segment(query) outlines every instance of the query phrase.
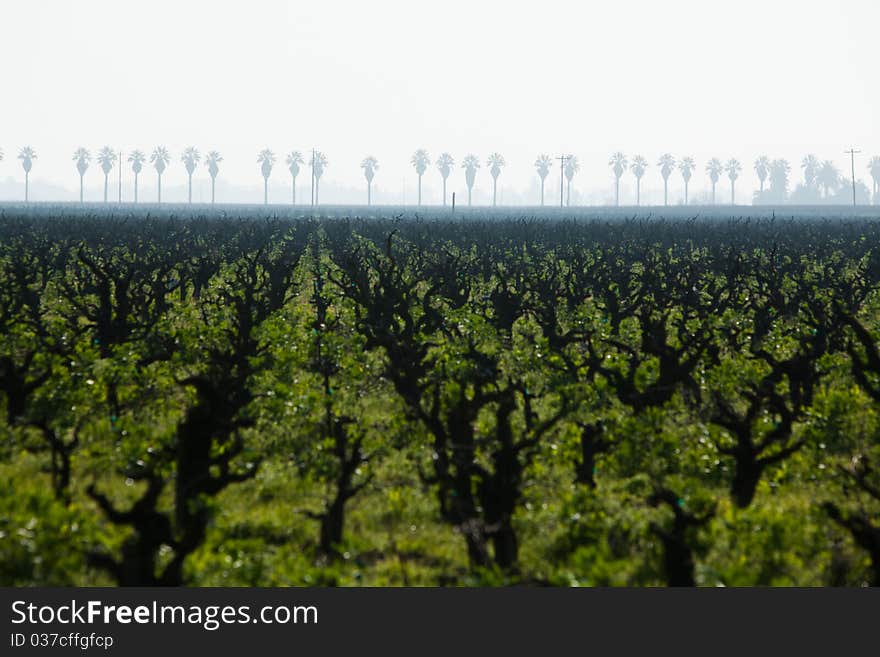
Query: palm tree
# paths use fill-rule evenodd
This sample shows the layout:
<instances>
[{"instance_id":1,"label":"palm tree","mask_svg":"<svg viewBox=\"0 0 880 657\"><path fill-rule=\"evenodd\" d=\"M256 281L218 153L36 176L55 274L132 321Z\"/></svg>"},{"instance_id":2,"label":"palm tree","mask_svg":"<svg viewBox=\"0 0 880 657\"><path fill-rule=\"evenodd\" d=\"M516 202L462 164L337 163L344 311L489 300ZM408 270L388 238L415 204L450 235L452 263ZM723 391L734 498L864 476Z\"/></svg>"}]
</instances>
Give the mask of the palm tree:
<instances>
[{"instance_id":1,"label":"palm tree","mask_svg":"<svg viewBox=\"0 0 880 657\"><path fill-rule=\"evenodd\" d=\"M472 191L475 180L476 172L481 166L478 157L472 154L468 154L463 160L461 165L465 172L466 183L468 190L468 205L471 206L472 202Z\"/></svg>"},{"instance_id":2,"label":"palm tree","mask_svg":"<svg viewBox=\"0 0 880 657\"><path fill-rule=\"evenodd\" d=\"M494 152L487 158L487 166L490 167L490 172L493 178L493 207L497 205L497 181L502 169L507 164L500 153Z\"/></svg>"},{"instance_id":3,"label":"palm tree","mask_svg":"<svg viewBox=\"0 0 880 657\"><path fill-rule=\"evenodd\" d=\"M156 147L150 156L150 160L153 164L157 172L158 182L158 187L157 202L161 204L161 179L164 171L170 162L170 155L165 147Z\"/></svg>"},{"instance_id":4,"label":"palm tree","mask_svg":"<svg viewBox=\"0 0 880 657\"><path fill-rule=\"evenodd\" d=\"M538 156L537 160L535 162L535 166L540 179L541 187L541 206L544 206L545 202L545 181L551 170L552 166L552 160L548 155L544 154Z\"/></svg>"},{"instance_id":5,"label":"palm tree","mask_svg":"<svg viewBox=\"0 0 880 657\"><path fill-rule=\"evenodd\" d=\"M217 150L212 150L206 155L205 163L211 178L211 203L214 204L215 200L215 190L216 178L219 173L219 163L224 160L222 156Z\"/></svg>"},{"instance_id":6,"label":"palm tree","mask_svg":"<svg viewBox=\"0 0 880 657\"><path fill-rule=\"evenodd\" d=\"M201 158L199 151L194 147L191 146L185 149L181 157L181 161L184 163L188 176L188 202L192 204L192 177L197 165Z\"/></svg>"},{"instance_id":7,"label":"palm tree","mask_svg":"<svg viewBox=\"0 0 880 657\"><path fill-rule=\"evenodd\" d=\"M620 180L628 165L627 156L621 152L616 152L611 157L608 165L612 167L615 177L615 205L619 207L619 192Z\"/></svg>"},{"instance_id":8,"label":"palm tree","mask_svg":"<svg viewBox=\"0 0 880 657\"><path fill-rule=\"evenodd\" d=\"M832 191L836 191L840 184L841 174L840 172L831 160L826 160L821 165L817 173L817 182L823 191L823 195L826 199L830 195Z\"/></svg>"},{"instance_id":9,"label":"palm tree","mask_svg":"<svg viewBox=\"0 0 880 657\"><path fill-rule=\"evenodd\" d=\"M770 168L770 159L766 156L761 156L754 161L754 169L759 179L760 185L760 193L763 194L764 190L765 182L769 174Z\"/></svg>"},{"instance_id":10,"label":"palm tree","mask_svg":"<svg viewBox=\"0 0 880 657\"><path fill-rule=\"evenodd\" d=\"M143 164L146 158L143 152L139 150L134 150L129 154L128 161L132 163L132 168L134 175L134 202L138 203L138 177L143 167Z\"/></svg>"},{"instance_id":11,"label":"palm tree","mask_svg":"<svg viewBox=\"0 0 880 657\"><path fill-rule=\"evenodd\" d=\"M577 156L573 155L567 155L565 159L564 170L564 174L567 181L566 192L566 205L570 207L570 195L572 179L577 171L579 171L579 162Z\"/></svg>"},{"instance_id":12,"label":"palm tree","mask_svg":"<svg viewBox=\"0 0 880 657\"><path fill-rule=\"evenodd\" d=\"M300 171L300 166L304 163L302 155L299 151L291 151L286 158L286 163L291 174L292 178L292 205L296 205L296 179Z\"/></svg>"},{"instance_id":13,"label":"palm tree","mask_svg":"<svg viewBox=\"0 0 880 657\"><path fill-rule=\"evenodd\" d=\"M268 205L268 180L271 174L273 166L276 160L275 155L270 149L266 148L259 152L256 160L261 166L261 173L264 180L264 205Z\"/></svg>"},{"instance_id":14,"label":"palm tree","mask_svg":"<svg viewBox=\"0 0 880 657\"><path fill-rule=\"evenodd\" d=\"M645 173L648 165L647 160L643 157L638 155L633 158L631 166L631 170L636 178L637 186L637 201L636 206L640 205L640 183L641 179Z\"/></svg>"},{"instance_id":15,"label":"palm tree","mask_svg":"<svg viewBox=\"0 0 880 657\"><path fill-rule=\"evenodd\" d=\"M689 182L696 167L695 161L692 157L688 156L683 158L679 163L679 169L683 178L685 187L685 197L684 201L685 205L688 205Z\"/></svg>"},{"instance_id":16,"label":"palm tree","mask_svg":"<svg viewBox=\"0 0 880 657\"><path fill-rule=\"evenodd\" d=\"M84 183L84 176L89 166L91 160L91 156L88 150L84 147L80 147L74 152L73 159L76 163L76 168L79 174L80 180L80 193L79 195L80 203L83 203L84 197L83 191Z\"/></svg>"},{"instance_id":17,"label":"palm tree","mask_svg":"<svg viewBox=\"0 0 880 657\"><path fill-rule=\"evenodd\" d=\"M104 202L108 203L108 185L109 175L117 161L118 157L116 153L108 146L104 146L99 152L96 158L104 174L105 179L104 184Z\"/></svg>"},{"instance_id":18,"label":"palm tree","mask_svg":"<svg viewBox=\"0 0 880 657\"><path fill-rule=\"evenodd\" d=\"M33 160L38 159L35 151L31 146L26 146L21 148L18 157L22 162L22 166L25 172L25 202L28 202L29 198L29 174L33 165Z\"/></svg>"},{"instance_id":19,"label":"palm tree","mask_svg":"<svg viewBox=\"0 0 880 657\"><path fill-rule=\"evenodd\" d=\"M810 154L803 158L801 165L804 171L805 184L807 188L813 188L816 181L818 171L821 165L816 155Z\"/></svg>"},{"instance_id":20,"label":"palm tree","mask_svg":"<svg viewBox=\"0 0 880 657\"><path fill-rule=\"evenodd\" d=\"M418 149L412 156L411 161L418 175L418 205L421 206L421 185L422 177L430 163L430 159L426 150L422 149Z\"/></svg>"},{"instance_id":21,"label":"palm tree","mask_svg":"<svg viewBox=\"0 0 880 657\"><path fill-rule=\"evenodd\" d=\"M368 156L362 161L360 166L364 169L364 174L368 184L368 206L371 205L371 185L376 171L379 167L377 159L372 156Z\"/></svg>"},{"instance_id":22,"label":"palm tree","mask_svg":"<svg viewBox=\"0 0 880 657\"><path fill-rule=\"evenodd\" d=\"M716 204L716 186L723 171L723 165L717 158L713 158L707 163L705 171L709 176L712 183L712 204Z\"/></svg>"},{"instance_id":23,"label":"palm tree","mask_svg":"<svg viewBox=\"0 0 880 657\"><path fill-rule=\"evenodd\" d=\"M878 204L878 195L880 195L880 156L873 156L867 166L873 181L873 187L872 191L874 204Z\"/></svg>"},{"instance_id":24,"label":"palm tree","mask_svg":"<svg viewBox=\"0 0 880 657\"><path fill-rule=\"evenodd\" d=\"M664 181L664 206L668 206L668 181L669 177L674 170L676 165L675 159L671 154L667 153L661 156L658 162L658 166L660 167L660 171Z\"/></svg>"},{"instance_id":25,"label":"palm tree","mask_svg":"<svg viewBox=\"0 0 880 657\"><path fill-rule=\"evenodd\" d=\"M789 180L789 176L791 169L789 162L783 159L772 160L770 167L770 189L773 198L776 202L781 203L785 201L788 193Z\"/></svg>"},{"instance_id":26,"label":"palm tree","mask_svg":"<svg viewBox=\"0 0 880 657\"><path fill-rule=\"evenodd\" d=\"M443 152L436 161L436 165L441 174L443 185L443 205L446 206L447 200L446 188L447 186L447 180L454 166L454 159L449 153Z\"/></svg>"},{"instance_id":27,"label":"palm tree","mask_svg":"<svg viewBox=\"0 0 880 657\"><path fill-rule=\"evenodd\" d=\"M731 183L731 205L735 205L735 182L738 178L742 170L742 165L736 158L730 158L725 165L725 170Z\"/></svg>"},{"instance_id":28,"label":"palm tree","mask_svg":"<svg viewBox=\"0 0 880 657\"><path fill-rule=\"evenodd\" d=\"M325 154L320 151L315 151L309 165L312 167L315 183L315 203L317 206L318 202L319 182L324 170L328 164L328 160Z\"/></svg>"}]
</instances>

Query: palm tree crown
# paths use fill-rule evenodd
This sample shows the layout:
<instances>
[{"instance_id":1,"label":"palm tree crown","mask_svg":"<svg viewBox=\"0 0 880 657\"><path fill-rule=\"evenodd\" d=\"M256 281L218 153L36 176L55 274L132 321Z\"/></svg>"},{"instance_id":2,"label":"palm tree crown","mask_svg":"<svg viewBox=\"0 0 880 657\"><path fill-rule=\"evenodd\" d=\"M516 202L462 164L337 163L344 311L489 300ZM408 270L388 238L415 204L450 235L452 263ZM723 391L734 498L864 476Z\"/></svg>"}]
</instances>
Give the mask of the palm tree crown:
<instances>
[{"instance_id":1,"label":"palm tree crown","mask_svg":"<svg viewBox=\"0 0 880 657\"><path fill-rule=\"evenodd\" d=\"M186 171L189 175L193 174L201 157L199 152L196 148L191 146L185 149L181 157L181 161L184 163Z\"/></svg>"},{"instance_id":2,"label":"palm tree crown","mask_svg":"<svg viewBox=\"0 0 880 657\"><path fill-rule=\"evenodd\" d=\"M276 159L275 154L268 148L259 152L256 160L261 166L261 172L264 179L268 179L271 174L272 169Z\"/></svg>"},{"instance_id":3,"label":"palm tree crown","mask_svg":"<svg viewBox=\"0 0 880 657\"><path fill-rule=\"evenodd\" d=\"M487 166L490 167L490 172L493 177L497 179L506 163L506 161L500 153L495 152L490 155L487 160Z\"/></svg>"},{"instance_id":4,"label":"palm tree crown","mask_svg":"<svg viewBox=\"0 0 880 657\"><path fill-rule=\"evenodd\" d=\"M85 147L78 147L74 153L72 158L76 163L77 170L82 177L85 174L89 166L91 159L91 154Z\"/></svg>"},{"instance_id":5,"label":"palm tree crown","mask_svg":"<svg viewBox=\"0 0 880 657\"><path fill-rule=\"evenodd\" d=\"M154 167L160 175L161 175L170 162L170 155L165 147L156 147L153 151L150 157L150 162L153 163Z\"/></svg>"},{"instance_id":6,"label":"palm tree crown","mask_svg":"<svg viewBox=\"0 0 880 657\"><path fill-rule=\"evenodd\" d=\"M611 157L609 161L609 166L611 166L617 179L621 178L628 165L628 161L626 155L622 152L616 152Z\"/></svg>"},{"instance_id":7,"label":"palm tree crown","mask_svg":"<svg viewBox=\"0 0 880 657\"><path fill-rule=\"evenodd\" d=\"M118 158L117 154L108 146L104 146L99 152L96 159L105 175L108 175L116 163Z\"/></svg>"},{"instance_id":8,"label":"palm tree crown","mask_svg":"<svg viewBox=\"0 0 880 657\"><path fill-rule=\"evenodd\" d=\"M641 179L643 176L648 166L648 162L643 156L638 155L633 158L631 166L631 170L637 179Z\"/></svg>"},{"instance_id":9,"label":"palm tree crown","mask_svg":"<svg viewBox=\"0 0 880 657\"><path fill-rule=\"evenodd\" d=\"M689 182L696 167L696 164L693 158L688 156L683 158L679 163L679 169L685 182Z\"/></svg>"},{"instance_id":10,"label":"palm tree crown","mask_svg":"<svg viewBox=\"0 0 880 657\"><path fill-rule=\"evenodd\" d=\"M129 155L128 160L132 165L132 169L135 174L139 174L143 168L143 164L146 159L145 155L142 151L138 150L133 150Z\"/></svg>"},{"instance_id":11,"label":"palm tree crown","mask_svg":"<svg viewBox=\"0 0 880 657\"><path fill-rule=\"evenodd\" d=\"M717 158L712 158L707 164L705 170L709 176L712 183L717 183L724 169L721 161Z\"/></svg>"},{"instance_id":12,"label":"palm tree crown","mask_svg":"<svg viewBox=\"0 0 880 657\"><path fill-rule=\"evenodd\" d=\"M580 169L578 157L574 155L567 155L565 159L564 172L565 176L569 183L571 182L576 172Z\"/></svg>"},{"instance_id":13,"label":"palm tree crown","mask_svg":"<svg viewBox=\"0 0 880 657\"><path fill-rule=\"evenodd\" d=\"M368 156L363 159L360 165L363 168L365 177L369 184L372 181L375 175L375 171L379 168L378 160L373 156Z\"/></svg>"},{"instance_id":14,"label":"palm tree crown","mask_svg":"<svg viewBox=\"0 0 880 657\"><path fill-rule=\"evenodd\" d=\"M21 147L18 157L18 159L22 160L22 166L26 173L29 173L33 165L33 160L37 159L37 155L34 149L30 146Z\"/></svg>"},{"instance_id":15,"label":"palm tree crown","mask_svg":"<svg viewBox=\"0 0 880 657\"><path fill-rule=\"evenodd\" d=\"M541 180L543 181L550 173L552 166L552 160L548 155L544 154L539 155L534 165Z\"/></svg>"},{"instance_id":16,"label":"palm tree crown","mask_svg":"<svg viewBox=\"0 0 880 657\"><path fill-rule=\"evenodd\" d=\"M730 158L726 163L724 167L726 173L731 181L737 180L742 170L742 166L740 162L734 158Z\"/></svg>"},{"instance_id":17,"label":"palm tree crown","mask_svg":"<svg viewBox=\"0 0 880 657\"><path fill-rule=\"evenodd\" d=\"M436 165L444 180L448 178L455 163L454 158L448 153L444 152L437 158Z\"/></svg>"},{"instance_id":18,"label":"palm tree crown","mask_svg":"<svg viewBox=\"0 0 880 657\"><path fill-rule=\"evenodd\" d=\"M299 175L301 166L304 162L301 152L297 151L291 151L286 157L286 163L291 174L294 178Z\"/></svg>"},{"instance_id":19,"label":"palm tree crown","mask_svg":"<svg viewBox=\"0 0 880 657\"><path fill-rule=\"evenodd\" d=\"M324 153L320 151L316 151L310 160L310 164L313 168L315 177L319 180L328 164L328 159Z\"/></svg>"},{"instance_id":20,"label":"palm tree crown","mask_svg":"<svg viewBox=\"0 0 880 657\"><path fill-rule=\"evenodd\" d=\"M411 162L419 176L423 175L430 163L429 155L425 149L417 149L411 158Z\"/></svg>"},{"instance_id":21,"label":"palm tree crown","mask_svg":"<svg viewBox=\"0 0 880 657\"><path fill-rule=\"evenodd\" d=\"M668 179L675 167L676 163L675 158L671 154L667 153L661 156L658 162L661 174L664 180Z\"/></svg>"},{"instance_id":22,"label":"palm tree crown","mask_svg":"<svg viewBox=\"0 0 880 657\"><path fill-rule=\"evenodd\" d=\"M205 164L212 179L216 177L219 173L219 163L223 161L222 155L217 150L212 150L206 155Z\"/></svg>"}]
</instances>

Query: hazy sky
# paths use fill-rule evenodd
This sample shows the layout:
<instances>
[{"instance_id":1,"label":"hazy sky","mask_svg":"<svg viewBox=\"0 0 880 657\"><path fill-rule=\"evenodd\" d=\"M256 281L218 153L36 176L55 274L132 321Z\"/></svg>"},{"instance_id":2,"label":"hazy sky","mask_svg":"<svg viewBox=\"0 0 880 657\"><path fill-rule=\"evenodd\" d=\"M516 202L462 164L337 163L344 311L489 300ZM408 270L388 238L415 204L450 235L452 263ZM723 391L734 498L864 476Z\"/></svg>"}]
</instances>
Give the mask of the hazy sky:
<instances>
[{"instance_id":1,"label":"hazy sky","mask_svg":"<svg viewBox=\"0 0 880 657\"><path fill-rule=\"evenodd\" d=\"M575 152L583 165L574 185L591 203L611 198L613 178L606 161L613 150L645 155L651 165L643 184L645 200L662 201L657 159L663 152L696 157L699 169L691 188L695 197L708 184L702 169L708 157L738 157L745 165L740 198L746 202L755 183L750 164L758 154L789 158L795 166L807 151L849 167L843 150L852 143L864 151L856 177L865 177L868 156L880 151L880 90L876 69L880 4L875 0L644 0L523 2L494 0L249 1L167 0L3 0L0 6L0 55L3 67L0 131L2 197L15 196L24 174L15 157L20 146L31 144L39 154L31 176L33 187L62 186L72 196L79 182L71 157L76 146L150 149L165 144L175 157L163 180L163 196L180 194L186 176L178 154L189 145L223 152L221 200L260 201L262 192L256 152L268 146L279 155L270 200L288 200L289 176L281 158L290 149L321 148L330 159L323 183L324 196L360 195L366 184L358 164L365 155L375 155L381 164L374 183L374 200L414 202L415 176L408 159L416 148L425 147L433 158L447 150L459 161L468 153L501 152L509 163L500 180L503 201L536 201L534 162L539 153ZM425 177L425 200L439 201L439 176L433 167ZM88 194L97 200L102 177L95 164L87 175ZM485 201L492 188L485 165L477 178L478 199ZM155 174L148 168L141 180L142 199L155 195ZM457 167L449 188L464 195L464 175ZM197 193L206 193L206 170L197 173ZM677 173L670 188L672 203L681 197ZM558 195L558 172L552 173L547 185ZM303 175L299 195L308 197L309 180Z\"/></svg>"}]
</instances>

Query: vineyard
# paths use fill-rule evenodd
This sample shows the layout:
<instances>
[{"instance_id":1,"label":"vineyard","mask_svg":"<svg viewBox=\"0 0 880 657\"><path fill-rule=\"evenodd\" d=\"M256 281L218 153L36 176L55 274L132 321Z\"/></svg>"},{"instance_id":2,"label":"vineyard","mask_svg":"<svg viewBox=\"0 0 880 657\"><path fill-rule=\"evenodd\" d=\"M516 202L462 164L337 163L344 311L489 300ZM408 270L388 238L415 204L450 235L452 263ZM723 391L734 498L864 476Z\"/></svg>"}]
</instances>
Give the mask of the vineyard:
<instances>
[{"instance_id":1,"label":"vineyard","mask_svg":"<svg viewBox=\"0 0 880 657\"><path fill-rule=\"evenodd\" d=\"M380 209L358 218L331 209L270 217L264 207L201 214L199 209L156 212L23 205L4 209L0 224L0 585L638 585L880 586L880 223L867 216L831 216L823 208L796 220L749 208L746 216L626 218L625 210L549 210L543 220L494 212L409 216Z\"/></svg>"}]
</instances>

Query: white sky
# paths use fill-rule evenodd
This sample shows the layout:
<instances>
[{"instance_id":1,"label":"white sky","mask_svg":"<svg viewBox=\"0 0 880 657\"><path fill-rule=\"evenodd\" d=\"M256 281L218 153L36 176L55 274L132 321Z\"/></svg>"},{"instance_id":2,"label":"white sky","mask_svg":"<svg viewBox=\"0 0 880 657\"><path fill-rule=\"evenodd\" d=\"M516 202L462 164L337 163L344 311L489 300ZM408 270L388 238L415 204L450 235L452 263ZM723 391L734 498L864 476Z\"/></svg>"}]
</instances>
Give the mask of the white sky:
<instances>
[{"instance_id":1,"label":"white sky","mask_svg":"<svg viewBox=\"0 0 880 657\"><path fill-rule=\"evenodd\" d=\"M496 0L226 1L215 0L2 0L0 7L0 61L4 62L0 102L0 195L15 197L24 174L14 156L22 145L32 145L39 155L31 175L32 189L72 198L79 183L71 156L76 146L150 149L165 144L175 157L163 180L163 198L182 194L185 173L178 156L187 145L223 152L221 200L260 201L262 192L256 152L270 146L279 156L271 193L277 203L289 199L289 176L281 160L287 150L321 148L331 161L322 183L324 201L343 200L366 189L359 160L374 154L381 164L373 186L376 202L414 202L415 176L408 159L417 147L427 148L433 158L448 150L459 162L466 153L502 152L509 165L500 178L502 199L536 202L534 160L539 153L575 152L583 165L574 185L591 203L610 198L613 179L606 161L613 150L646 156L651 165L643 185L643 200L662 202L657 159L664 151L696 157L700 169L692 185L692 197L707 186L703 166L709 157L737 157L745 164L740 199L747 200L755 183L750 164L758 154L789 158L795 165L807 151L849 167L843 152L851 143L864 150L856 176L865 179L868 156L880 151L880 105L876 45L880 13L878 0L640 0L515 2ZM426 201L439 201L439 175L433 167L424 180ZM95 164L87 176L88 196L99 199L102 178ZM486 167L478 175L476 200L485 202L492 186ZM155 176L150 168L141 179L141 199L154 195ZM464 176L458 168L450 181L450 192L465 193ZM680 177L671 184L671 203L680 199ZM204 195L207 172L199 168L197 188ZM308 175L303 175L298 194L308 197ZM547 184L558 195L558 173L554 171Z\"/></svg>"}]
</instances>

